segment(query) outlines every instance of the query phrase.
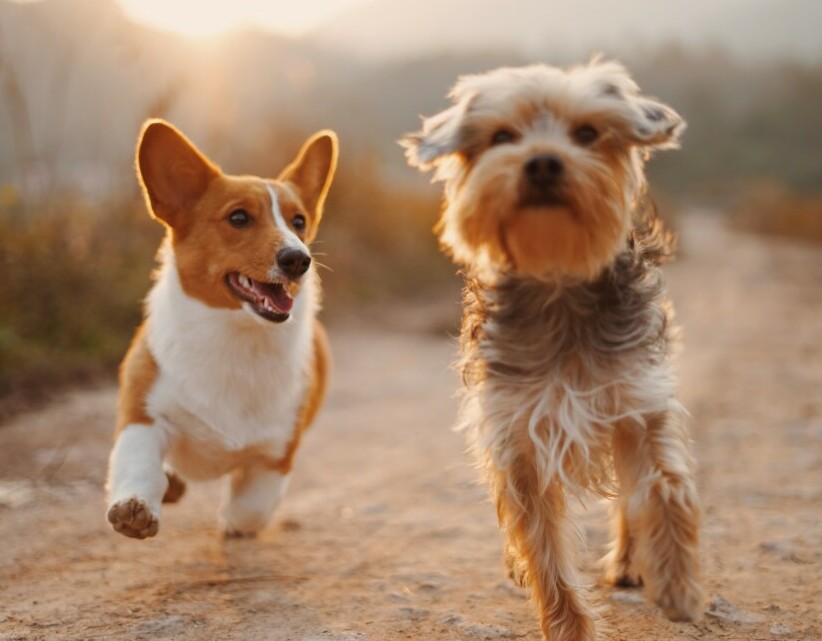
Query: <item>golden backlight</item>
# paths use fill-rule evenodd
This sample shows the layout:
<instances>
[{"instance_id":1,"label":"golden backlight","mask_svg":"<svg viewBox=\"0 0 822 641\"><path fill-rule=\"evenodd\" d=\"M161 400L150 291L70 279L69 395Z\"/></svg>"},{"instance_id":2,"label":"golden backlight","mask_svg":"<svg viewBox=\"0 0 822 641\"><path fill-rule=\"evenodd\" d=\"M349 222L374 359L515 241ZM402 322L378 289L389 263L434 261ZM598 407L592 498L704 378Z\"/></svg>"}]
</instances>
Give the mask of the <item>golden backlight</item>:
<instances>
[{"instance_id":1,"label":"golden backlight","mask_svg":"<svg viewBox=\"0 0 822 641\"><path fill-rule=\"evenodd\" d=\"M175 32L192 37L205 37L217 35L244 27L253 27L295 35L306 31L333 13L356 3L361 0L234 0L228 2L213 2L206 0L117 0L129 16L139 22L158 28Z\"/></svg>"}]
</instances>

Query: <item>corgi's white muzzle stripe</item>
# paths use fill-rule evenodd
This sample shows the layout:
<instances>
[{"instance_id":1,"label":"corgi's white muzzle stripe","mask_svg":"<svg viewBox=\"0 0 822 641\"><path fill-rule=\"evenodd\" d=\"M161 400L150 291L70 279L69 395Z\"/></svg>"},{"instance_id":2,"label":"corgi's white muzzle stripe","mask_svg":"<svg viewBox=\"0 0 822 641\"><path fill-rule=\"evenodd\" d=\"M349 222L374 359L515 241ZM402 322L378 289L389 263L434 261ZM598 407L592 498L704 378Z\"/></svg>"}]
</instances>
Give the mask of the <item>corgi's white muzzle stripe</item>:
<instances>
[{"instance_id":1,"label":"corgi's white muzzle stripe","mask_svg":"<svg viewBox=\"0 0 822 641\"><path fill-rule=\"evenodd\" d=\"M271 197L272 203L272 216L278 229L280 229L284 235L285 241L282 247L289 247L302 250L310 257L310 252L307 246L303 242L291 229L287 224L283 216L279 206L279 201L276 190L270 185L266 185Z\"/></svg>"}]
</instances>

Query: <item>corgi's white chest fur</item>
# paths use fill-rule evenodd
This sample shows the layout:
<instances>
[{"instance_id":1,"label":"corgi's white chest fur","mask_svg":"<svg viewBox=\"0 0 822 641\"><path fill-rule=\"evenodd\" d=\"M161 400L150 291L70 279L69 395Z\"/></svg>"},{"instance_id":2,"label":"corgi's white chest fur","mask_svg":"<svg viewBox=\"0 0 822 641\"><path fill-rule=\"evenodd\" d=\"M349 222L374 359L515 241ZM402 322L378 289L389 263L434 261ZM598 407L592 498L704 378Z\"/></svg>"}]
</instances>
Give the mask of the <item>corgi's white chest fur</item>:
<instances>
[{"instance_id":1,"label":"corgi's white chest fur","mask_svg":"<svg viewBox=\"0 0 822 641\"><path fill-rule=\"evenodd\" d=\"M185 489L185 480L211 478L231 474L227 497L221 510L220 527L227 536L251 536L265 526L283 496L301 437L313 420L324 399L331 356L325 330L315 317L319 302L319 279L311 267L310 245L316 234L337 162L338 142L335 132L322 130L306 141L293 161L274 179L226 174L169 122L150 119L140 132L135 158L138 178L151 214L168 230L161 252L162 265L146 304L146 315L122 363L114 443L109 464L107 519L115 531L135 539L155 536L159 529L162 502L177 502Z\"/></svg>"},{"instance_id":2,"label":"corgi's white chest fur","mask_svg":"<svg viewBox=\"0 0 822 641\"><path fill-rule=\"evenodd\" d=\"M245 311L212 308L187 295L182 288L171 248L165 247L159 277L148 298L148 345L158 365L158 377L147 399L147 411L167 434L169 462L190 478L207 478L223 474L236 464L235 460L244 450L253 449L271 459L282 457L294 435L297 418L307 385L307 369L311 361L312 323L316 305L316 285L313 273L308 274L287 322L276 324L253 317Z\"/></svg>"}]
</instances>

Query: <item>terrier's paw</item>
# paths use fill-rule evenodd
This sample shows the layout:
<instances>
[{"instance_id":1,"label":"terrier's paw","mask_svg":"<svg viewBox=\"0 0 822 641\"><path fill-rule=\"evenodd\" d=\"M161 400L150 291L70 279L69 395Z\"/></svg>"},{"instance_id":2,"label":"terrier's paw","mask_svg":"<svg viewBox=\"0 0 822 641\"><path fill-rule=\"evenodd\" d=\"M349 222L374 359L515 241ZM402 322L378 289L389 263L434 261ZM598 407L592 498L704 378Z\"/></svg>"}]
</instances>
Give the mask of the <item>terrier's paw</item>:
<instances>
[{"instance_id":1,"label":"terrier's paw","mask_svg":"<svg viewBox=\"0 0 822 641\"><path fill-rule=\"evenodd\" d=\"M682 622L697 621L702 618L705 598L701 587L693 581L687 581L681 583L667 586L654 599L665 615L670 621Z\"/></svg>"},{"instance_id":2,"label":"terrier's paw","mask_svg":"<svg viewBox=\"0 0 822 641\"><path fill-rule=\"evenodd\" d=\"M616 587L627 588L639 587L643 585L643 580L639 573L631 567L630 563L608 563L603 574L603 582L608 585Z\"/></svg>"},{"instance_id":3,"label":"terrier's paw","mask_svg":"<svg viewBox=\"0 0 822 641\"><path fill-rule=\"evenodd\" d=\"M505 562L508 572L509 579L517 586L521 588L525 587L528 582L528 573L526 564L515 554L509 551L505 556Z\"/></svg>"},{"instance_id":4,"label":"terrier's paw","mask_svg":"<svg viewBox=\"0 0 822 641\"><path fill-rule=\"evenodd\" d=\"M155 536L159 528L159 519L148 506L144 500L134 497L111 503L107 514L107 518L114 530L128 537L142 539Z\"/></svg>"},{"instance_id":5,"label":"terrier's paw","mask_svg":"<svg viewBox=\"0 0 822 641\"><path fill-rule=\"evenodd\" d=\"M596 627L594 613L582 604L573 602L566 599L557 602L558 606L562 608L560 617L555 611L543 610L541 616L541 626L543 633L543 639L547 641L597 641L598 637Z\"/></svg>"}]
</instances>

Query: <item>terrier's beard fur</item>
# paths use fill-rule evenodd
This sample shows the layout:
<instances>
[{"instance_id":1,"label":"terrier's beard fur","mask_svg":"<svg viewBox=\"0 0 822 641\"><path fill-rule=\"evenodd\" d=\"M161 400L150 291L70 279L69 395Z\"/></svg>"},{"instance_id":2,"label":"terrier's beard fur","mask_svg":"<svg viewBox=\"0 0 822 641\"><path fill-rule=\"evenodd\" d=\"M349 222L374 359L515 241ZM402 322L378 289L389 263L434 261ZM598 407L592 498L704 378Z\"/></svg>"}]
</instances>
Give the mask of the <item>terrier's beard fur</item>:
<instances>
[{"instance_id":1,"label":"terrier's beard fur","mask_svg":"<svg viewBox=\"0 0 822 641\"><path fill-rule=\"evenodd\" d=\"M425 169L435 169L435 180L445 181L446 204L438 228L442 246L457 262L484 271L489 269L545 279L593 279L612 261L623 246L631 227L633 213L645 189L643 162L653 148L675 147L685 124L672 109L644 96L619 64L595 62L566 72L547 66L506 69L460 79L451 94L456 105L424 121L423 130L402 140L410 163ZM552 159L558 169L548 184L535 183L526 173L529 161L540 157ZM584 139L580 132L594 136Z\"/></svg>"},{"instance_id":2,"label":"terrier's beard fur","mask_svg":"<svg viewBox=\"0 0 822 641\"><path fill-rule=\"evenodd\" d=\"M595 278L614 258L623 245L631 227L631 219L642 184L642 177L635 175L630 156L610 158L607 163L594 159L579 161L572 168L570 161L565 186L558 190L557 201L549 203L529 203L523 198L519 184L523 153L488 153L471 167L463 167L452 179L459 184L446 186L449 197L438 227L441 243L457 262L487 267L495 265L521 275L556 279L569 278L589 280Z\"/></svg>"}]
</instances>

